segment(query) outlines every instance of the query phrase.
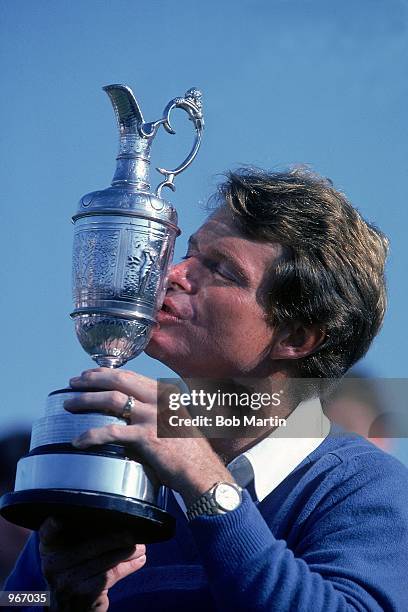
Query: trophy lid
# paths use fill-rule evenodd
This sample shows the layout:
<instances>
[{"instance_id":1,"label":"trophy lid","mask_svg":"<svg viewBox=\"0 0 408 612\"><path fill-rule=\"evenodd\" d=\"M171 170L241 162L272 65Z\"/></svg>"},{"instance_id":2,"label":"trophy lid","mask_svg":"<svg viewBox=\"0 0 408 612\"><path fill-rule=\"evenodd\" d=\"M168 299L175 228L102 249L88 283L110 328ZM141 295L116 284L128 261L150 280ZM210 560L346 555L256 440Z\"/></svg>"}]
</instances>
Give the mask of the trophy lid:
<instances>
[{"instance_id":1,"label":"trophy lid","mask_svg":"<svg viewBox=\"0 0 408 612\"><path fill-rule=\"evenodd\" d=\"M175 191L174 178L189 166L197 154L200 144L204 124L202 113L201 92L194 88L187 91L184 97L175 98L169 102L164 111L162 118L154 122L145 122L142 113L131 89L125 85L114 84L103 87L109 97L114 109L118 124L120 137L116 168L111 187L84 195L79 202L79 209L73 217L73 221L85 216L109 214L136 216L154 220L177 227L177 212L169 202L161 197L161 191L165 186ZM196 135L194 144L187 158L174 170L156 169L165 177L152 194L150 190L149 178L150 148L161 124L170 135L175 133L170 122L170 113L175 108L181 108L186 111L194 125Z\"/></svg>"}]
</instances>

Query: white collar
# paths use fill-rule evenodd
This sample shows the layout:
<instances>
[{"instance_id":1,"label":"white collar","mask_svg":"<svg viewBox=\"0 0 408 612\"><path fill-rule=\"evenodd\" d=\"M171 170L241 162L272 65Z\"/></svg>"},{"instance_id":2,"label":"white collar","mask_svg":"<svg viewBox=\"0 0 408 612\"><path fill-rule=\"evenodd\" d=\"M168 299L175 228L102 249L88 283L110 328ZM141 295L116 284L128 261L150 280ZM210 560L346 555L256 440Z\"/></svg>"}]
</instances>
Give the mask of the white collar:
<instances>
[{"instance_id":1,"label":"white collar","mask_svg":"<svg viewBox=\"0 0 408 612\"><path fill-rule=\"evenodd\" d=\"M252 447L232 460L227 467L239 485L245 488L252 479L253 481L258 501L262 501L270 493L313 451L321 444L328 434L330 429L330 422L323 412L319 398L313 398L301 402L286 420L286 427L277 428L266 438L257 443ZM182 496L173 490L173 492L184 513L186 509Z\"/></svg>"},{"instance_id":2,"label":"white collar","mask_svg":"<svg viewBox=\"0 0 408 612\"><path fill-rule=\"evenodd\" d=\"M321 444L328 434L330 429L330 421L323 413L320 401L317 397L301 402L286 420L286 427L277 428L271 434L237 457L228 464L228 468L240 486L244 487L253 479L257 498L260 502L270 493L314 450Z\"/></svg>"}]
</instances>

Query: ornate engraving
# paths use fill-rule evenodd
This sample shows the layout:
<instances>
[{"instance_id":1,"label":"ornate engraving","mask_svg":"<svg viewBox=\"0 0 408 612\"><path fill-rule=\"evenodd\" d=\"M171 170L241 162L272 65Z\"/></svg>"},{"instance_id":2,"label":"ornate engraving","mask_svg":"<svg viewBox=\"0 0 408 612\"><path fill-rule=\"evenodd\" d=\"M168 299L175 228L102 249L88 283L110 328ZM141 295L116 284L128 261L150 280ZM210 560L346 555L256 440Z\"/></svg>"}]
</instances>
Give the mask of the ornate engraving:
<instances>
[{"instance_id":1,"label":"ornate engraving","mask_svg":"<svg viewBox=\"0 0 408 612\"><path fill-rule=\"evenodd\" d=\"M108 296L113 296L115 285L114 280L120 232L119 230L91 230L84 229L76 234L74 239L73 260L73 281L74 301L90 291L94 294L101 294Z\"/></svg>"},{"instance_id":2,"label":"ornate engraving","mask_svg":"<svg viewBox=\"0 0 408 612\"><path fill-rule=\"evenodd\" d=\"M196 112L198 117L202 120L203 115L202 92L196 88L193 87L186 91L185 95L185 99L192 105L196 107Z\"/></svg>"},{"instance_id":3,"label":"ornate engraving","mask_svg":"<svg viewBox=\"0 0 408 612\"><path fill-rule=\"evenodd\" d=\"M99 315L84 316L75 318L75 324L77 336L83 348L100 364L104 362L104 366L109 360L116 367L137 356L146 347L151 331L151 326L143 321L131 320Z\"/></svg>"},{"instance_id":4,"label":"ornate engraving","mask_svg":"<svg viewBox=\"0 0 408 612\"><path fill-rule=\"evenodd\" d=\"M80 202L81 206L84 208L86 208L90 206L94 198L94 197L98 195L98 192L94 192L96 193L91 193L84 196L82 198Z\"/></svg>"},{"instance_id":5,"label":"ornate engraving","mask_svg":"<svg viewBox=\"0 0 408 612\"><path fill-rule=\"evenodd\" d=\"M159 266L154 266L150 273L149 277L146 284L146 290L147 294L155 296L158 303L158 307L160 307L164 298L165 287L167 283L168 267L173 255L173 244L170 240L167 234L161 245L161 251L159 257Z\"/></svg>"},{"instance_id":6,"label":"ornate engraving","mask_svg":"<svg viewBox=\"0 0 408 612\"><path fill-rule=\"evenodd\" d=\"M160 266L162 262L159 254L161 250L161 239L153 240L143 236L131 230L129 238L129 247L125 270L122 297L134 298L142 295L145 300L155 302L157 285L160 280Z\"/></svg>"}]
</instances>

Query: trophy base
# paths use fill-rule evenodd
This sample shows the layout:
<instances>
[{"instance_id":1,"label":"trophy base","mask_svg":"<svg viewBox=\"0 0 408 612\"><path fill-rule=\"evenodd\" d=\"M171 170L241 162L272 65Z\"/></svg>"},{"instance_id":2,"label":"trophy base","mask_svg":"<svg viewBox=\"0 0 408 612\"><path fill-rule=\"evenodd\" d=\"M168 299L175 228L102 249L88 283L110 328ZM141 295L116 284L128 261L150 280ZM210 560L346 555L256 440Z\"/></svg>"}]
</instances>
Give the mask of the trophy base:
<instances>
[{"instance_id":1,"label":"trophy base","mask_svg":"<svg viewBox=\"0 0 408 612\"><path fill-rule=\"evenodd\" d=\"M146 544L163 541L171 538L175 532L175 519L165 511L154 505L143 501L117 495L65 489L28 489L3 495L0 501L0 515L10 522L29 529L38 530L46 518L53 516L67 519L72 526L73 530L80 529L82 534L87 528L88 524L90 528L107 532L111 529L128 529L134 534L135 542Z\"/></svg>"}]
</instances>

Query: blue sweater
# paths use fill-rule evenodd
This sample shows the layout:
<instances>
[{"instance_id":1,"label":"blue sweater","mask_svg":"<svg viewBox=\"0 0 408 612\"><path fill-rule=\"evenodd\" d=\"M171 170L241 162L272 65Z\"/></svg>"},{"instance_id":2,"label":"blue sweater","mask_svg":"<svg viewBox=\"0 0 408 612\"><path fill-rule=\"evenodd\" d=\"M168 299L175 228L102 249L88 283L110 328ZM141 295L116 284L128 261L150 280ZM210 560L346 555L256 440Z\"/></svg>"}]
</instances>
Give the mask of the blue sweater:
<instances>
[{"instance_id":1,"label":"blue sweater","mask_svg":"<svg viewBox=\"0 0 408 612\"><path fill-rule=\"evenodd\" d=\"M190 525L173 497L169 509L177 518L177 536L168 542L148 546L146 566L118 583L109 591L110 612L212 612L241 612L299 611L330 612L347 610L408 611L408 470L397 461L358 436L330 436L258 505L245 490L242 506L232 512L224 515L195 518ZM46 586L41 574L37 538L35 534L27 544L5 588L9 590L45 590ZM273 470L273 464L264 467Z\"/></svg>"}]
</instances>

